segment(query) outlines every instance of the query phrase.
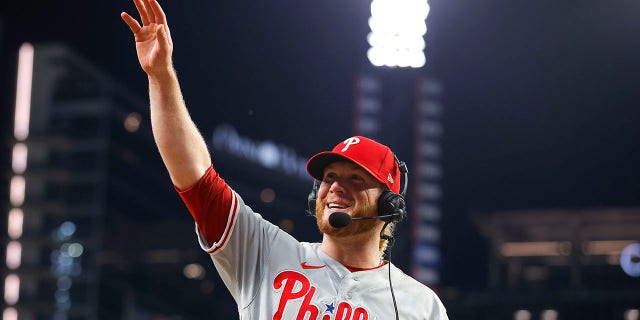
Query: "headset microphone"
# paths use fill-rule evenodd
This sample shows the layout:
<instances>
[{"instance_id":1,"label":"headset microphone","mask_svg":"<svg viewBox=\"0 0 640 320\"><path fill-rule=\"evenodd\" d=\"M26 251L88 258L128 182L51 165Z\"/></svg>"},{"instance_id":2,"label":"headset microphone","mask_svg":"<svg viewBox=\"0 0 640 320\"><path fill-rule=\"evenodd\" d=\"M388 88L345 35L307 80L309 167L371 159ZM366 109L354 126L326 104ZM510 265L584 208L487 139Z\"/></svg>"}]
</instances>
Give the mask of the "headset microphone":
<instances>
[{"instance_id":1,"label":"headset microphone","mask_svg":"<svg viewBox=\"0 0 640 320\"><path fill-rule=\"evenodd\" d=\"M335 228L342 228L347 226L351 223L352 219L347 213L341 212L335 212L330 215L328 220L330 225Z\"/></svg>"}]
</instances>

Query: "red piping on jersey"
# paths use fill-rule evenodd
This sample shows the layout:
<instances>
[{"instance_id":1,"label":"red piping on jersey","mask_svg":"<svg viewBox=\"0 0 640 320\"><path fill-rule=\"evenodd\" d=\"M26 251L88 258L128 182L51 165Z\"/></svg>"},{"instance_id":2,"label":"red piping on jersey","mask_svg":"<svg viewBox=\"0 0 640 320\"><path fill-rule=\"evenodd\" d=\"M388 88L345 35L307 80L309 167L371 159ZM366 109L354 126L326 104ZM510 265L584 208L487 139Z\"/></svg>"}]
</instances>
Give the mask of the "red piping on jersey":
<instances>
[{"instance_id":1,"label":"red piping on jersey","mask_svg":"<svg viewBox=\"0 0 640 320\"><path fill-rule=\"evenodd\" d=\"M305 261L301 263L301 267L304 269L316 269L323 268L327 265L308 265L306 261Z\"/></svg>"},{"instance_id":2,"label":"red piping on jersey","mask_svg":"<svg viewBox=\"0 0 640 320\"><path fill-rule=\"evenodd\" d=\"M223 234L223 237L218 243L214 243L214 247L206 251L210 254L212 254L223 248L226 244L231 234L233 227L235 223L238 210L238 204L239 202L237 198L237 194L232 191L232 203L229 214L229 219L227 222L227 226Z\"/></svg>"},{"instance_id":3,"label":"red piping on jersey","mask_svg":"<svg viewBox=\"0 0 640 320\"><path fill-rule=\"evenodd\" d=\"M362 268L347 266L345 266L349 271L354 272L370 270L373 270L381 267L387 264L388 262L385 261L379 265L371 268Z\"/></svg>"},{"instance_id":4,"label":"red piping on jersey","mask_svg":"<svg viewBox=\"0 0 640 320\"><path fill-rule=\"evenodd\" d=\"M199 232L203 237L206 242L209 249L208 252L212 252L225 245L237 218L239 202L238 196L219 175L214 169L212 164L206 171L200 179L193 185L184 190L176 189L195 221Z\"/></svg>"}]
</instances>

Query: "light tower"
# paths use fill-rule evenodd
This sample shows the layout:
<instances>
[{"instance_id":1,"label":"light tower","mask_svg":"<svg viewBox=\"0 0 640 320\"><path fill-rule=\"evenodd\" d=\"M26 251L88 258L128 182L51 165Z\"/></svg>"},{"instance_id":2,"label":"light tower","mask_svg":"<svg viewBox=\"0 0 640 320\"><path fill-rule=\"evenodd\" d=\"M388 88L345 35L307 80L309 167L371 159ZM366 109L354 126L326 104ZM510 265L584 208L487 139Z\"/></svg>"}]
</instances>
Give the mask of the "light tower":
<instances>
[{"instance_id":1,"label":"light tower","mask_svg":"<svg viewBox=\"0 0 640 320\"><path fill-rule=\"evenodd\" d=\"M439 81L427 75L423 67L426 61L425 52L426 19L430 9L426 0L373 0L371 4L370 31L367 37L370 47L366 54L372 68L356 80L353 133L369 136L393 147L398 157L409 165L409 185L407 199L410 223L402 224L398 228L408 228L407 232L397 232L397 247L392 255L398 260L393 262L409 270L416 279L428 285L437 285L440 280L440 227L441 211L440 202L442 195L441 181L443 177L441 144L443 133L443 106L440 101L443 87Z\"/></svg>"}]
</instances>

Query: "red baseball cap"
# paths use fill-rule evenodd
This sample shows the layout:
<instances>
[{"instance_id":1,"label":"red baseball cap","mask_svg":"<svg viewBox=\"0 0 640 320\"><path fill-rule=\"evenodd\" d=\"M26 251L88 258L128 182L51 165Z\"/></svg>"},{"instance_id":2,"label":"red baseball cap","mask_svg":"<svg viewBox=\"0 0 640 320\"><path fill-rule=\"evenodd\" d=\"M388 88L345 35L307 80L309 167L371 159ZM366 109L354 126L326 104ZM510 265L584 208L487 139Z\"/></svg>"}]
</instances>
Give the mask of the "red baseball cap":
<instances>
[{"instance_id":1,"label":"red baseball cap","mask_svg":"<svg viewBox=\"0 0 640 320\"><path fill-rule=\"evenodd\" d=\"M332 162L343 160L347 160L355 163L364 169L379 181L387 186L389 190L395 193L399 193L400 189L400 170L396 159L390 148L374 140L361 136L353 136L337 144L332 151L327 151L321 152L311 157L308 161L306 167L309 174L314 178L322 181L324 173L324 168Z\"/></svg>"}]
</instances>

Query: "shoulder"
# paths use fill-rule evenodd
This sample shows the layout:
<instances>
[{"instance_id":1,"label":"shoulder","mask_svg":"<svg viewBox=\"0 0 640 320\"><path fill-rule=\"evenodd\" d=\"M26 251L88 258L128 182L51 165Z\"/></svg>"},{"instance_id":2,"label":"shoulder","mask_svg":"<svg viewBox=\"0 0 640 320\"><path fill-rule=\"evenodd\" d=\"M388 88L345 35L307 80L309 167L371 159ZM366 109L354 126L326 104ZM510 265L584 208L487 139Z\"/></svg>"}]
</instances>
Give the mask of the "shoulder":
<instances>
[{"instance_id":1,"label":"shoulder","mask_svg":"<svg viewBox=\"0 0 640 320\"><path fill-rule=\"evenodd\" d=\"M392 264L393 270L393 274L392 279L394 287L396 286L401 287L405 290L426 298L439 300L437 295L431 288L408 275L394 265Z\"/></svg>"},{"instance_id":2,"label":"shoulder","mask_svg":"<svg viewBox=\"0 0 640 320\"><path fill-rule=\"evenodd\" d=\"M420 314L426 317L423 319L436 320L444 320L448 319L446 309L437 294L431 288L408 275L394 265L393 270L392 283L399 306L406 303L407 308L401 308L404 310L413 310L413 314ZM409 305L412 309L408 308Z\"/></svg>"}]
</instances>

